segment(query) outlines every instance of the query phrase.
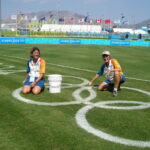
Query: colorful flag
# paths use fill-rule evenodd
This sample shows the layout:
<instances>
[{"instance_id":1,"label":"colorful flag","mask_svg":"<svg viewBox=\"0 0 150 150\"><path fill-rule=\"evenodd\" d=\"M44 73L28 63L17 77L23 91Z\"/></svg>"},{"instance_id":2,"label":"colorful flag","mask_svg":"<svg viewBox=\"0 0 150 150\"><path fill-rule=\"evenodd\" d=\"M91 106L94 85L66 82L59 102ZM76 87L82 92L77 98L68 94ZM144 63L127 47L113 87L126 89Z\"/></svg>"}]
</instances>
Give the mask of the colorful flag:
<instances>
[{"instance_id":1,"label":"colorful flag","mask_svg":"<svg viewBox=\"0 0 150 150\"><path fill-rule=\"evenodd\" d=\"M118 24L121 25L122 24L122 20L118 20Z\"/></svg>"},{"instance_id":2,"label":"colorful flag","mask_svg":"<svg viewBox=\"0 0 150 150\"><path fill-rule=\"evenodd\" d=\"M52 13L47 20L47 22L48 24L53 23L54 19L54 15Z\"/></svg>"},{"instance_id":3,"label":"colorful flag","mask_svg":"<svg viewBox=\"0 0 150 150\"><path fill-rule=\"evenodd\" d=\"M52 14L51 13L50 18L53 18L55 16Z\"/></svg>"},{"instance_id":4,"label":"colorful flag","mask_svg":"<svg viewBox=\"0 0 150 150\"><path fill-rule=\"evenodd\" d=\"M24 14L19 14L17 22L19 23L23 20Z\"/></svg>"},{"instance_id":5,"label":"colorful flag","mask_svg":"<svg viewBox=\"0 0 150 150\"><path fill-rule=\"evenodd\" d=\"M74 22L74 18L70 18L69 20L68 18L68 23L73 23Z\"/></svg>"},{"instance_id":6,"label":"colorful flag","mask_svg":"<svg viewBox=\"0 0 150 150\"><path fill-rule=\"evenodd\" d=\"M124 16L123 14L121 17L122 19L126 17Z\"/></svg>"},{"instance_id":7,"label":"colorful flag","mask_svg":"<svg viewBox=\"0 0 150 150\"><path fill-rule=\"evenodd\" d=\"M111 22L111 20L109 19L107 20L105 20L105 24L110 24Z\"/></svg>"},{"instance_id":8,"label":"colorful flag","mask_svg":"<svg viewBox=\"0 0 150 150\"><path fill-rule=\"evenodd\" d=\"M37 16L33 16L35 17L31 18L32 22L34 20L37 20Z\"/></svg>"},{"instance_id":9,"label":"colorful flag","mask_svg":"<svg viewBox=\"0 0 150 150\"><path fill-rule=\"evenodd\" d=\"M121 18L119 22L120 25L122 25L124 21L125 16L122 14L121 13Z\"/></svg>"},{"instance_id":10,"label":"colorful flag","mask_svg":"<svg viewBox=\"0 0 150 150\"><path fill-rule=\"evenodd\" d=\"M59 18L59 22L64 22L64 18Z\"/></svg>"},{"instance_id":11,"label":"colorful flag","mask_svg":"<svg viewBox=\"0 0 150 150\"><path fill-rule=\"evenodd\" d=\"M114 22L114 24L118 24L118 20L114 20L113 24Z\"/></svg>"},{"instance_id":12,"label":"colorful flag","mask_svg":"<svg viewBox=\"0 0 150 150\"><path fill-rule=\"evenodd\" d=\"M79 18L79 23L83 23L84 22L84 18L80 19Z\"/></svg>"},{"instance_id":13,"label":"colorful flag","mask_svg":"<svg viewBox=\"0 0 150 150\"><path fill-rule=\"evenodd\" d=\"M88 21L88 17L87 15L84 19L84 22L87 22Z\"/></svg>"},{"instance_id":14,"label":"colorful flag","mask_svg":"<svg viewBox=\"0 0 150 150\"><path fill-rule=\"evenodd\" d=\"M39 19L39 23L40 23L46 20L46 17L43 17Z\"/></svg>"},{"instance_id":15,"label":"colorful flag","mask_svg":"<svg viewBox=\"0 0 150 150\"><path fill-rule=\"evenodd\" d=\"M17 20L17 15L11 15L11 20Z\"/></svg>"},{"instance_id":16,"label":"colorful flag","mask_svg":"<svg viewBox=\"0 0 150 150\"><path fill-rule=\"evenodd\" d=\"M102 21L102 19L96 19L95 22L97 23L101 23Z\"/></svg>"},{"instance_id":17,"label":"colorful flag","mask_svg":"<svg viewBox=\"0 0 150 150\"><path fill-rule=\"evenodd\" d=\"M23 20L28 20L28 16L26 16L28 15L24 16Z\"/></svg>"},{"instance_id":18,"label":"colorful flag","mask_svg":"<svg viewBox=\"0 0 150 150\"><path fill-rule=\"evenodd\" d=\"M86 22L91 23L94 21L91 19L90 19Z\"/></svg>"},{"instance_id":19,"label":"colorful flag","mask_svg":"<svg viewBox=\"0 0 150 150\"><path fill-rule=\"evenodd\" d=\"M126 20L121 23L123 24L128 24L130 23Z\"/></svg>"}]
</instances>

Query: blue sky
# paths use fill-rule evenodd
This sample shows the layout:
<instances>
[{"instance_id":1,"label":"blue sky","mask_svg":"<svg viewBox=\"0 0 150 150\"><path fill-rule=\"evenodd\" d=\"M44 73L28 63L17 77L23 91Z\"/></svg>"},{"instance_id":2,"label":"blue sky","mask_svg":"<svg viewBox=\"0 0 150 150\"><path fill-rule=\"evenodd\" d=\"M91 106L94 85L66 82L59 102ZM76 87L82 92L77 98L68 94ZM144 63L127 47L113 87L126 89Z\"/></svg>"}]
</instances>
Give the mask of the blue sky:
<instances>
[{"instance_id":1,"label":"blue sky","mask_svg":"<svg viewBox=\"0 0 150 150\"><path fill-rule=\"evenodd\" d=\"M122 13L123 15L124 13L125 18L132 24L148 19L150 19L150 7L149 9L150 4L150 0L1 0L2 6L2 18L10 16L10 15L19 13L20 11L23 13L34 12L48 10L64 10L76 12L85 15L88 13L91 18L96 18L109 19L116 20L120 19Z\"/></svg>"}]
</instances>

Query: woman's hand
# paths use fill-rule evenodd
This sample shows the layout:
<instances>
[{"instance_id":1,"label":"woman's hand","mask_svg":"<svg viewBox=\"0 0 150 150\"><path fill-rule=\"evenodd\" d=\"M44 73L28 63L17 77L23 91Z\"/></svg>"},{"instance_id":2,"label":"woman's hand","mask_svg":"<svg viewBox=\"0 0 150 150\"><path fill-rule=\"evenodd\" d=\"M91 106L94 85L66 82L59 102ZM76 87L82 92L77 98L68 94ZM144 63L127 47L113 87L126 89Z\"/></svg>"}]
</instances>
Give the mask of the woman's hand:
<instances>
[{"instance_id":1,"label":"woman's hand","mask_svg":"<svg viewBox=\"0 0 150 150\"><path fill-rule=\"evenodd\" d=\"M106 76L110 76L109 75L111 71L109 69L108 72L107 71Z\"/></svg>"},{"instance_id":2,"label":"woman's hand","mask_svg":"<svg viewBox=\"0 0 150 150\"><path fill-rule=\"evenodd\" d=\"M33 82L31 85L32 89L36 84L36 82Z\"/></svg>"},{"instance_id":3,"label":"woman's hand","mask_svg":"<svg viewBox=\"0 0 150 150\"><path fill-rule=\"evenodd\" d=\"M90 81L88 84L88 86L92 86L93 82Z\"/></svg>"}]
</instances>

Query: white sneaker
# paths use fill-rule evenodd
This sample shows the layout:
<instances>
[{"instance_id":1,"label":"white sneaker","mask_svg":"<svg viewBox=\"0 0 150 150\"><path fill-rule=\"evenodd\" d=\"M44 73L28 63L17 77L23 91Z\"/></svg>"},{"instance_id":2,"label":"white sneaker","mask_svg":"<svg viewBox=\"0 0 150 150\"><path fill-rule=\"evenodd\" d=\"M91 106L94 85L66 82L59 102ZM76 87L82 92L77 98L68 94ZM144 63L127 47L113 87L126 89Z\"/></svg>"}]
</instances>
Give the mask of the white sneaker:
<instances>
[{"instance_id":1,"label":"white sneaker","mask_svg":"<svg viewBox=\"0 0 150 150\"><path fill-rule=\"evenodd\" d=\"M118 92L114 90L112 94L112 96L117 96Z\"/></svg>"}]
</instances>

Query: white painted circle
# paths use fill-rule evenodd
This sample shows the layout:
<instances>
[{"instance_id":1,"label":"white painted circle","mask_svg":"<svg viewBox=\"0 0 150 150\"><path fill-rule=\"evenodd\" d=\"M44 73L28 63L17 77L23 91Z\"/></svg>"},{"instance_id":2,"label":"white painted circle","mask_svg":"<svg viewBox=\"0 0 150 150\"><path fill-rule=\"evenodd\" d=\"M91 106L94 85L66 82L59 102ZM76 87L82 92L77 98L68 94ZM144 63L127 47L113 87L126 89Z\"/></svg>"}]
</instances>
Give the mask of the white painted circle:
<instances>
[{"instance_id":1,"label":"white painted circle","mask_svg":"<svg viewBox=\"0 0 150 150\"><path fill-rule=\"evenodd\" d=\"M72 78L77 79L82 81L82 83L78 84L64 83L63 84L62 88L68 88L79 87L86 86L87 85L89 81L87 79L79 77L73 76L71 76L63 75L63 79L64 78L68 77L66 78Z\"/></svg>"},{"instance_id":2,"label":"white painted circle","mask_svg":"<svg viewBox=\"0 0 150 150\"><path fill-rule=\"evenodd\" d=\"M95 107L103 108L108 109L121 109L128 110L143 109L150 108L150 102L145 102L135 101L119 100L114 101L110 100L111 101L106 100L108 101L104 101L102 102L96 103ZM122 88L131 90L139 92L147 95L150 96L150 92L135 88L126 87L122 87ZM118 106L112 106L108 104L118 104L116 103L122 104L120 103L125 104L138 104L138 106L129 106L125 107L127 106L122 107Z\"/></svg>"},{"instance_id":3,"label":"white painted circle","mask_svg":"<svg viewBox=\"0 0 150 150\"><path fill-rule=\"evenodd\" d=\"M92 134L105 140L110 141L116 143L122 144L130 146L143 147L150 147L150 141L146 141L134 140L130 140L128 139L115 136L112 135L104 132L100 130L93 128L88 122L86 118L86 113L100 103L94 103L96 104L88 105L80 109L76 114L76 120L77 124L87 132Z\"/></svg>"},{"instance_id":4,"label":"white painted circle","mask_svg":"<svg viewBox=\"0 0 150 150\"><path fill-rule=\"evenodd\" d=\"M132 101L120 100L114 101L110 100L110 101L101 102L97 103L95 103L95 107L97 107L107 109L115 109L122 110L120 109L125 110L134 110L143 109L150 108L150 103L145 102L147 103L136 101ZM119 106L112 106L108 104L139 104L136 106L123 106L125 107Z\"/></svg>"},{"instance_id":5,"label":"white painted circle","mask_svg":"<svg viewBox=\"0 0 150 150\"><path fill-rule=\"evenodd\" d=\"M124 101L118 100L120 101L110 101L100 102L89 105L86 106L80 109L76 114L76 120L78 125L86 131L96 136L111 142L118 143L130 146L143 147L150 147L150 141L131 140L128 139L115 136L113 136L100 130L93 128L88 122L86 118L86 114L87 112L95 107L103 108L108 109L121 109L126 110L124 109L129 110L143 109L150 108L150 102L146 102L132 101ZM130 106L126 107L112 106L108 106L108 104L116 104L118 103L124 103L139 104L139 106ZM140 92L145 94L149 96L150 94L150 92L149 92L142 90L134 88L124 87L122 88L124 88Z\"/></svg>"},{"instance_id":6,"label":"white painted circle","mask_svg":"<svg viewBox=\"0 0 150 150\"><path fill-rule=\"evenodd\" d=\"M76 104L80 104L81 102L80 101L76 101L64 102L39 102L29 99L25 98L20 95L20 93L22 89L23 88L20 88L16 89L14 92L13 90L12 96L16 98L17 100L22 101L26 103L39 105L50 106L54 106L67 105Z\"/></svg>"},{"instance_id":7,"label":"white painted circle","mask_svg":"<svg viewBox=\"0 0 150 150\"><path fill-rule=\"evenodd\" d=\"M71 76L64 76L67 77L71 77L82 80L84 81L80 84L77 84L70 87L80 87L80 86L82 87L78 89L73 92L72 96L74 97L75 101L63 102L41 102L25 98L20 95L20 93L22 89L23 88L19 88L14 91L13 90L12 96L16 98L16 99L27 103L39 105L49 106L53 106L68 105L79 104L84 103L89 104L89 101L96 97L96 92L90 87L85 87L84 85L88 83L88 80L83 78ZM80 96L80 93L83 91L85 90L89 91L90 95L84 99Z\"/></svg>"}]
</instances>

